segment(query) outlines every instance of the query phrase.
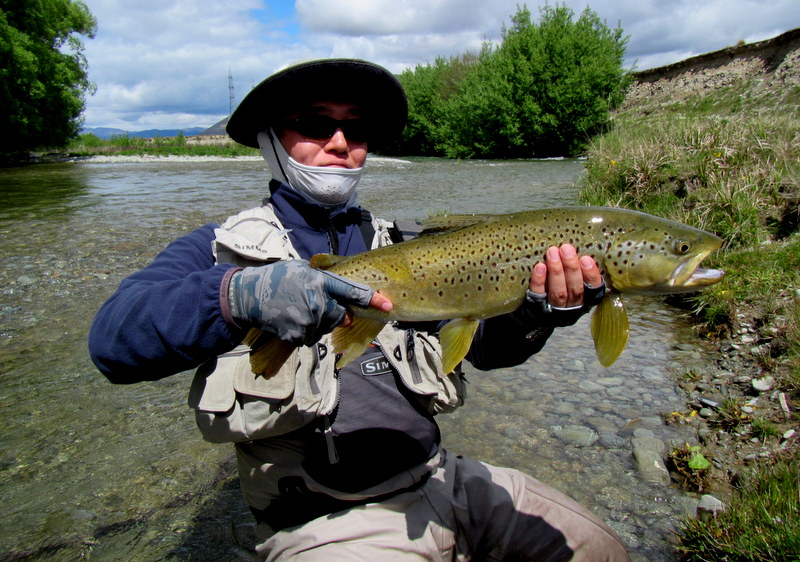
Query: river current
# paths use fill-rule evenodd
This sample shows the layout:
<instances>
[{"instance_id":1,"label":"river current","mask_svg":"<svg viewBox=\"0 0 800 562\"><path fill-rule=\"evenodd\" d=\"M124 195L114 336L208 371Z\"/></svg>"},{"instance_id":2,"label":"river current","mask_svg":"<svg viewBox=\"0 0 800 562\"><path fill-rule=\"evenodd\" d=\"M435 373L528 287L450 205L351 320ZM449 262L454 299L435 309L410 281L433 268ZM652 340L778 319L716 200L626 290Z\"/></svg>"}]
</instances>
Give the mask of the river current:
<instances>
[{"instance_id":1,"label":"river current","mask_svg":"<svg viewBox=\"0 0 800 562\"><path fill-rule=\"evenodd\" d=\"M230 446L203 443L186 402L191 372L154 382L118 387L104 380L87 357L86 336L95 311L125 276L144 266L170 241L206 222L218 222L241 209L257 205L265 195L268 173L260 159L142 159L138 161L96 160L0 169L2 256L0 280L0 559L230 560L248 559L252 543L252 520L239 495ZM690 327L677 311L654 299L627 299L632 331L628 346L614 366L604 370L595 359L587 319L572 328L558 330L543 351L519 367L483 373L467 367L468 403L454 414L439 416L445 443L454 453L524 470L585 504L618 531L637 560L671 560L671 532L691 501L673 487L643 481L635 471L630 442L635 430L676 444L686 438L679 427L662 425L660 417L684 406L673 379L676 366L694 351ZM433 212L496 213L576 203L576 182L583 169L581 161L467 161L372 158L359 190L363 206L388 219L421 219Z\"/></svg>"}]
</instances>

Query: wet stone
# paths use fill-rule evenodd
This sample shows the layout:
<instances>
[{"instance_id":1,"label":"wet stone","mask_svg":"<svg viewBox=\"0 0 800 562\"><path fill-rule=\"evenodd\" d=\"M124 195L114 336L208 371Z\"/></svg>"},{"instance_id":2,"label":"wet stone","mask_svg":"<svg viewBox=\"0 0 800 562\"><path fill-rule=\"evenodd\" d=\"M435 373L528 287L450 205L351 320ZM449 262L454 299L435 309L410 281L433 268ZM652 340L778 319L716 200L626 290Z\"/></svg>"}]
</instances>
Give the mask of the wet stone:
<instances>
[{"instance_id":1,"label":"wet stone","mask_svg":"<svg viewBox=\"0 0 800 562\"><path fill-rule=\"evenodd\" d=\"M617 436L615 433L604 431L599 431L599 443L604 447L612 449L621 449L629 447L629 440L625 438Z\"/></svg>"},{"instance_id":2,"label":"wet stone","mask_svg":"<svg viewBox=\"0 0 800 562\"><path fill-rule=\"evenodd\" d=\"M633 453L638 473L644 481L663 484L669 483L670 479L669 474L662 460L662 454L666 447L663 441L654 438L642 437L637 437L632 440L633 446Z\"/></svg>"},{"instance_id":3,"label":"wet stone","mask_svg":"<svg viewBox=\"0 0 800 562\"><path fill-rule=\"evenodd\" d=\"M655 438L655 433L651 430L643 427L639 427L633 430L634 437L639 438Z\"/></svg>"},{"instance_id":4,"label":"wet stone","mask_svg":"<svg viewBox=\"0 0 800 562\"><path fill-rule=\"evenodd\" d=\"M564 427L553 426L553 433L566 443L580 447L585 447L593 445L600 437L590 428L583 426L577 426L573 425Z\"/></svg>"},{"instance_id":5,"label":"wet stone","mask_svg":"<svg viewBox=\"0 0 800 562\"><path fill-rule=\"evenodd\" d=\"M754 379L752 381L752 386L754 390L761 392L766 392L772 389L775 382L774 378L770 376L766 376L766 377Z\"/></svg>"},{"instance_id":6,"label":"wet stone","mask_svg":"<svg viewBox=\"0 0 800 562\"><path fill-rule=\"evenodd\" d=\"M579 386L582 391L589 392L600 392L606 390L602 385L592 381L587 380L581 382Z\"/></svg>"}]
</instances>

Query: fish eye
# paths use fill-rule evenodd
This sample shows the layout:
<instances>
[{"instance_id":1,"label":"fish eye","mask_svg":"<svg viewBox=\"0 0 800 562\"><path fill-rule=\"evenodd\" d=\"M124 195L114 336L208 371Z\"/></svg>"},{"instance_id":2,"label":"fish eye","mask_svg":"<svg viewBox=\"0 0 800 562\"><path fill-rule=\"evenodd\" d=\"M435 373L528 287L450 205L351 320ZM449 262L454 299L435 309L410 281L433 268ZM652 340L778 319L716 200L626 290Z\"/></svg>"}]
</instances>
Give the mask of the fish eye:
<instances>
[{"instance_id":1,"label":"fish eye","mask_svg":"<svg viewBox=\"0 0 800 562\"><path fill-rule=\"evenodd\" d=\"M691 249L690 243L682 240L675 240L673 243L674 252L680 255L684 255L688 253Z\"/></svg>"}]
</instances>

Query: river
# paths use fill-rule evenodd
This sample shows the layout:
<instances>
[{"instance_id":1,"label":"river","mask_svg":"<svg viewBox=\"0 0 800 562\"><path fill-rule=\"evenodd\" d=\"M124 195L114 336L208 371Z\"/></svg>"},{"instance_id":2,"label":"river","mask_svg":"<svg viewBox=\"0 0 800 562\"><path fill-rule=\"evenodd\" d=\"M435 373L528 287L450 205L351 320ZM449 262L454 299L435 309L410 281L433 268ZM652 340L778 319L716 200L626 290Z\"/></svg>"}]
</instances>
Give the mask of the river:
<instances>
[{"instance_id":1,"label":"river","mask_svg":"<svg viewBox=\"0 0 800 562\"><path fill-rule=\"evenodd\" d=\"M248 560L253 538L251 518L239 495L229 446L203 443L186 402L190 372L156 382L125 386L110 385L95 369L87 356L86 337L93 315L123 277L145 265L171 240L206 222L218 222L237 211L258 204L266 193L267 171L259 159L175 159L134 161L96 160L0 169L2 251L0 313L0 560L29 559L71 560L86 556L100 560ZM656 299L628 300L632 328L628 347L614 366L604 370L594 357L587 321L557 332L542 352L520 367L481 374L468 367L469 400L458 412L440 418L446 445L456 453L524 470L589 506L619 532L637 560L671 560L670 534L690 501L675 488L643 481L636 473L629 443L635 431L677 443L686 438L679 426L663 426L660 416L685 407L673 374L685 357L699 354L685 318ZM494 213L574 203L582 162L571 160L531 161L465 161L373 158L359 189L362 204L384 218L419 219L433 212Z\"/></svg>"}]
</instances>

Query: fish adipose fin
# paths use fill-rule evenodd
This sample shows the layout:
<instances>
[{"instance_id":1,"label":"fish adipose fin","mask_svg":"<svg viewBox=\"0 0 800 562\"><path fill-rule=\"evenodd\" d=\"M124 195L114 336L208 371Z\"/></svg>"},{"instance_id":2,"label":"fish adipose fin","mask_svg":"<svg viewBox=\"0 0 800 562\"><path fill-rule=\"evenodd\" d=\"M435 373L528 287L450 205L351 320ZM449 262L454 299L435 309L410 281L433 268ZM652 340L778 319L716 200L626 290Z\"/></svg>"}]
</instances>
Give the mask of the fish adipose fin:
<instances>
[{"instance_id":1,"label":"fish adipose fin","mask_svg":"<svg viewBox=\"0 0 800 562\"><path fill-rule=\"evenodd\" d=\"M478 320L467 318L457 318L447 323L440 331L440 337L443 353L443 373L449 373L455 369L457 365L461 362L468 352L479 324Z\"/></svg>"},{"instance_id":2,"label":"fish adipose fin","mask_svg":"<svg viewBox=\"0 0 800 562\"><path fill-rule=\"evenodd\" d=\"M272 378L280 369L297 347L277 337L257 329L251 329L243 342L251 347L250 358L250 366L253 373L257 376L262 376L267 379Z\"/></svg>"},{"instance_id":3,"label":"fish adipose fin","mask_svg":"<svg viewBox=\"0 0 800 562\"><path fill-rule=\"evenodd\" d=\"M600 363L604 367L608 367L614 363L626 346L629 332L629 323L620 295L607 292L607 295L596 308L591 318L591 333L594 341L596 354Z\"/></svg>"},{"instance_id":4,"label":"fish adipose fin","mask_svg":"<svg viewBox=\"0 0 800 562\"><path fill-rule=\"evenodd\" d=\"M385 325L384 321L371 319L357 316L353 318L352 323L345 327L337 327L333 332L333 345L335 353L343 353L336 363L336 367L340 369L356 358L362 355L371 342L372 342Z\"/></svg>"}]
</instances>

